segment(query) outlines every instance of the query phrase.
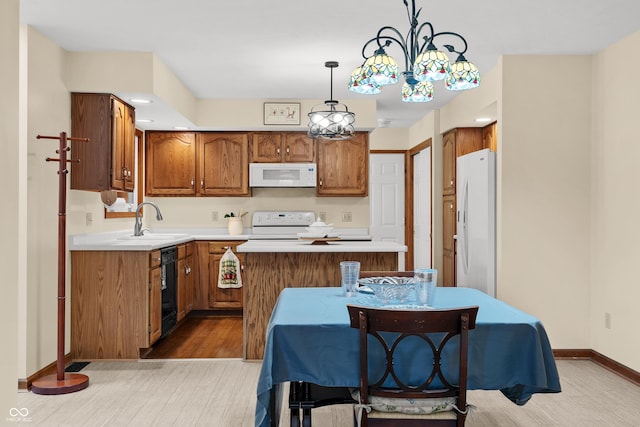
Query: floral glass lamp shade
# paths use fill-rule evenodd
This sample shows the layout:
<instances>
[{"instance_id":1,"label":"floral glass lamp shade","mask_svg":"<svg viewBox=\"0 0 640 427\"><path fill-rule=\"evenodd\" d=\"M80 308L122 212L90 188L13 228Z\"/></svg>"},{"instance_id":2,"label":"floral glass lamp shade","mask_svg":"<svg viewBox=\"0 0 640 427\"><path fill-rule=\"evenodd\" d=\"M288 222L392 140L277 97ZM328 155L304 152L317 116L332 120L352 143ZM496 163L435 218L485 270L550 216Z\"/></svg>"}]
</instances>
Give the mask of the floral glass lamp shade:
<instances>
[{"instance_id":1,"label":"floral glass lamp shade","mask_svg":"<svg viewBox=\"0 0 640 427\"><path fill-rule=\"evenodd\" d=\"M427 51L419 55L416 59L413 68L413 73L416 80L421 81L433 81L444 80L450 72L451 66L448 56L444 52L440 51L434 47L431 49L427 48Z\"/></svg>"},{"instance_id":2,"label":"floral glass lamp shade","mask_svg":"<svg viewBox=\"0 0 640 427\"><path fill-rule=\"evenodd\" d=\"M395 60L391 57L387 55L382 47L375 52L375 54L367 59L362 67L363 73L369 81L379 86L398 83L398 66Z\"/></svg>"},{"instance_id":3,"label":"floral glass lamp shade","mask_svg":"<svg viewBox=\"0 0 640 427\"><path fill-rule=\"evenodd\" d=\"M475 64L468 62L461 54L457 61L452 65L450 74L445 83L447 90L458 91L470 89L480 86L480 74Z\"/></svg>"},{"instance_id":4,"label":"floral glass lamp shade","mask_svg":"<svg viewBox=\"0 0 640 427\"><path fill-rule=\"evenodd\" d=\"M359 66L352 72L348 86L349 90L357 93L366 94L377 94L381 92L379 85L372 82L367 78L363 72L363 67Z\"/></svg>"},{"instance_id":5,"label":"floral glass lamp shade","mask_svg":"<svg viewBox=\"0 0 640 427\"><path fill-rule=\"evenodd\" d=\"M433 100L434 90L433 84L428 81L424 82L417 82L416 84L412 85L408 83L404 83L402 90L402 102L428 102Z\"/></svg>"}]
</instances>

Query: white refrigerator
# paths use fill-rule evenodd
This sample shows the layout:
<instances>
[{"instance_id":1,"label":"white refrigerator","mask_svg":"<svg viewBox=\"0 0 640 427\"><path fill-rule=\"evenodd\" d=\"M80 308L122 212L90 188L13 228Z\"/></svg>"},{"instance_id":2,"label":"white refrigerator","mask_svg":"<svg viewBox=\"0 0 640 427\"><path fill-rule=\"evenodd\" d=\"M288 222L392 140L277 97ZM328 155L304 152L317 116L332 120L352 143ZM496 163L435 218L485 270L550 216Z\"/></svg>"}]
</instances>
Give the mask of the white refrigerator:
<instances>
[{"instance_id":1,"label":"white refrigerator","mask_svg":"<svg viewBox=\"0 0 640 427\"><path fill-rule=\"evenodd\" d=\"M456 252L456 285L462 287L475 288L495 297L496 289L496 251L495 198L496 190L495 153L486 148L457 158L456 165L456 201L457 205Z\"/></svg>"}]
</instances>

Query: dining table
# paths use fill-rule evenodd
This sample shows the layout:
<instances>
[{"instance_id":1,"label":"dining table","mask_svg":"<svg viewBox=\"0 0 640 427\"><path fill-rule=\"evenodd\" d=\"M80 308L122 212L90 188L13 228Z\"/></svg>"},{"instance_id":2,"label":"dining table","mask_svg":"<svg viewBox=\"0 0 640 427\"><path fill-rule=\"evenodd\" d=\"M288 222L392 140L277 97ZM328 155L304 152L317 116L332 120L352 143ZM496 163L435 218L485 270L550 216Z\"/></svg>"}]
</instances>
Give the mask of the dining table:
<instances>
[{"instance_id":1,"label":"dining table","mask_svg":"<svg viewBox=\"0 0 640 427\"><path fill-rule=\"evenodd\" d=\"M394 309L443 309L470 306L479 306L475 328L469 332L468 390L498 390L516 405L525 405L535 393L557 393L561 391L560 381L551 346L542 322L535 317L475 289L459 287L437 287L433 307L419 306L411 301L390 306L373 295L358 292L354 297L343 296L340 286L320 288L285 288L280 293L267 327L266 342L258 384L255 423L256 427L278 426L283 386L289 382L304 382L326 387L359 387L359 331L350 327L347 304Z\"/></svg>"}]
</instances>

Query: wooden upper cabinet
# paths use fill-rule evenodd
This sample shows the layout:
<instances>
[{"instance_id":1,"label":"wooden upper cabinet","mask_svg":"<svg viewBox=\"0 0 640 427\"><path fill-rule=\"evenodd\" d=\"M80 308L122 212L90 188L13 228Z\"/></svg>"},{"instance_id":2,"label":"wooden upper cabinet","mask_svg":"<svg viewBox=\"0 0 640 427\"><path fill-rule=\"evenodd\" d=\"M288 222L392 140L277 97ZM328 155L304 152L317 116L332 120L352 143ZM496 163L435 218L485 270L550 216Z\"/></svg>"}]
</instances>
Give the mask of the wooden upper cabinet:
<instances>
[{"instance_id":1,"label":"wooden upper cabinet","mask_svg":"<svg viewBox=\"0 0 640 427\"><path fill-rule=\"evenodd\" d=\"M89 138L89 142L71 142L71 158L81 160L71 164L71 189L101 191L111 189L131 192L135 186L135 109L112 94L87 93L71 93L71 137Z\"/></svg>"},{"instance_id":2,"label":"wooden upper cabinet","mask_svg":"<svg viewBox=\"0 0 640 427\"><path fill-rule=\"evenodd\" d=\"M358 132L353 138L345 140L317 140L317 147L318 181L317 196L366 196L368 192L368 160L369 156L368 143L368 134Z\"/></svg>"},{"instance_id":3,"label":"wooden upper cabinet","mask_svg":"<svg viewBox=\"0 0 640 427\"><path fill-rule=\"evenodd\" d=\"M482 144L482 128L458 128L453 131L455 134L456 157L458 157L484 148Z\"/></svg>"},{"instance_id":4,"label":"wooden upper cabinet","mask_svg":"<svg viewBox=\"0 0 640 427\"><path fill-rule=\"evenodd\" d=\"M194 132L147 132L146 137L146 194L150 196L183 195L196 195L196 189L196 138Z\"/></svg>"},{"instance_id":5,"label":"wooden upper cabinet","mask_svg":"<svg viewBox=\"0 0 640 427\"><path fill-rule=\"evenodd\" d=\"M314 162L315 158L315 141L304 132L289 132L284 134L284 161L287 162L310 163Z\"/></svg>"},{"instance_id":6,"label":"wooden upper cabinet","mask_svg":"<svg viewBox=\"0 0 640 427\"><path fill-rule=\"evenodd\" d=\"M482 128L482 147L487 148L494 152L497 151L497 121L491 124Z\"/></svg>"},{"instance_id":7,"label":"wooden upper cabinet","mask_svg":"<svg viewBox=\"0 0 640 427\"><path fill-rule=\"evenodd\" d=\"M227 196L246 196L250 195L248 175L249 153L249 139L247 133L204 132L197 134L198 193L202 195Z\"/></svg>"},{"instance_id":8,"label":"wooden upper cabinet","mask_svg":"<svg viewBox=\"0 0 640 427\"><path fill-rule=\"evenodd\" d=\"M257 163L274 163L282 161L282 137L281 133L269 132L263 133L253 133L251 137L251 161Z\"/></svg>"},{"instance_id":9,"label":"wooden upper cabinet","mask_svg":"<svg viewBox=\"0 0 640 427\"><path fill-rule=\"evenodd\" d=\"M456 181L455 183L456 167L456 157L455 146L456 142L455 135L455 131L451 131L443 134L443 195L448 195L455 194L456 188L455 189Z\"/></svg>"},{"instance_id":10,"label":"wooden upper cabinet","mask_svg":"<svg viewBox=\"0 0 640 427\"><path fill-rule=\"evenodd\" d=\"M307 163L313 162L315 157L314 140L308 136L303 132L256 132L251 134L251 161L257 163L275 163L284 162Z\"/></svg>"},{"instance_id":11,"label":"wooden upper cabinet","mask_svg":"<svg viewBox=\"0 0 640 427\"><path fill-rule=\"evenodd\" d=\"M245 196L250 194L248 179L249 146L247 133L206 132L176 132L148 131L146 139L146 194L150 196Z\"/></svg>"}]
</instances>

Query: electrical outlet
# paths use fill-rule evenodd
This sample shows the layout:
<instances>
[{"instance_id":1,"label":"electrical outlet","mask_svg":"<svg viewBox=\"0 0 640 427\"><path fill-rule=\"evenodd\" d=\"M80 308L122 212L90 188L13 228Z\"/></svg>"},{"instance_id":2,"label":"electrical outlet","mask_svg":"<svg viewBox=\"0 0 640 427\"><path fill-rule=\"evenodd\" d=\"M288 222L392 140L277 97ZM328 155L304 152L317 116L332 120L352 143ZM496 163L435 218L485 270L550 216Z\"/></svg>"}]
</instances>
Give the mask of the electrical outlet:
<instances>
[{"instance_id":1,"label":"electrical outlet","mask_svg":"<svg viewBox=\"0 0 640 427\"><path fill-rule=\"evenodd\" d=\"M219 219L219 215L217 211L212 211L211 214L211 218L213 222L217 222Z\"/></svg>"},{"instance_id":2,"label":"electrical outlet","mask_svg":"<svg viewBox=\"0 0 640 427\"><path fill-rule=\"evenodd\" d=\"M352 212L343 212L342 215L342 222L352 222Z\"/></svg>"},{"instance_id":3,"label":"electrical outlet","mask_svg":"<svg viewBox=\"0 0 640 427\"><path fill-rule=\"evenodd\" d=\"M321 221L324 222L326 222L326 217L327 213L325 212L319 212L319 216Z\"/></svg>"},{"instance_id":4,"label":"electrical outlet","mask_svg":"<svg viewBox=\"0 0 640 427\"><path fill-rule=\"evenodd\" d=\"M87 226L92 225L93 218L92 217L92 212L87 212L86 215L86 224Z\"/></svg>"},{"instance_id":5,"label":"electrical outlet","mask_svg":"<svg viewBox=\"0 0 640 427\"><path fill-rule=\"evenodd\" d=\"M605 328L607 329L611 329L611 314L609 313L605 313Z\"/></svg>"}]
</instances>

